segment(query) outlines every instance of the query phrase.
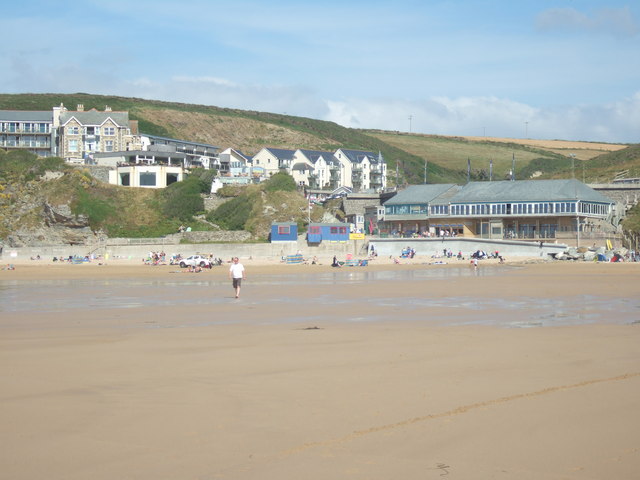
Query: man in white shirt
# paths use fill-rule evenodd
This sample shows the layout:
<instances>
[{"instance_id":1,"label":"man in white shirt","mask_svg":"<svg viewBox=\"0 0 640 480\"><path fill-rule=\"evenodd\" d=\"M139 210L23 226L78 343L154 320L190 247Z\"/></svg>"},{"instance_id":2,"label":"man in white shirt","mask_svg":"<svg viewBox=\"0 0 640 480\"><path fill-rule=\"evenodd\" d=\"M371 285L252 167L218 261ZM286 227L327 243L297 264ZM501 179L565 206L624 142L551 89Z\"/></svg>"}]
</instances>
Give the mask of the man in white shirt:
<instances>
[{"instance_id":1,"label":"man in white shirt","mask_svg":"<svg viewBox=\"0 0 640 480\"><path fill-rule=\"evenodd\" d=\"M236 293L235 298L239 298L241 286L241 281L246 278L244 266L240 263L238 257L233 257L231 265L229 271L229 278L231 278L233 287Z\"/></svg>"}]
</instances>

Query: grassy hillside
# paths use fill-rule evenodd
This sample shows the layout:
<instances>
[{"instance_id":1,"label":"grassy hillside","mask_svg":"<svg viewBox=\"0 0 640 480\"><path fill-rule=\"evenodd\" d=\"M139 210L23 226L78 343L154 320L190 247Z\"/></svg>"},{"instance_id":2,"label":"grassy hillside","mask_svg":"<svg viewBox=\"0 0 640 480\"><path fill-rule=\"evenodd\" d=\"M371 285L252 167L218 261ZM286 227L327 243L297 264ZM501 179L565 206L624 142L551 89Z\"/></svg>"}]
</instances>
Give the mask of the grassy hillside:
<instances>
[{"instance_id":1,"label":"grassy hillside","mask_svg":"<svg viewBox=\"0 0 640 480\"><path fill-rule=\"evenodd\" d=\"M177 103L77 93L73 94L0 94L0 109L33 110L48 110L63 103L72 111L81 103L85 108L103 110L107 105L116 111L128 111L131 119L138 121L140 132L212 144L222 148L232 147L252 156L264 147L295 149L302 148L332 151L340 147L382 152L389 167L389 185L400 184L418 184L424 182L426 163L428 183L465 183L467 175L467 161L471 162L472 180L487 180L492 160L494 179L506 178L515 158L516 178L577 178L586 182L607 183L617 176L640 177L640 145L619 145L578 142L505 139L477 137L454 137L349 129L330 122L277 114ZM210 224L192 219L203 212L201 195L208 179L195 176L191 181L173 185L164 191L153 191L146 189L126 189L100 184L84 171L71 168L53 159L35 161L23 152L4 153L0 150L0 238L17 228L38 224L38 205L45 203L70 205L74 213L87 216L94 230L102 230L111 236L155 236L173 232L187 219L193 229L210 229ZM271 192L258 188L249 189L228 205L208 215L207 221L223 223L234 217L228 228L249 230L257 237L265 237L270 221L294 220L303 225L306 219L305 204L298 193L292 192ZM43 183L38 177L44 169L62 171L64 176ZM321 218L322 212L319 206L311 216Z\"/></svg>"},{"instance_id":2,"label":"grassy hillside","mask_svg":"<svg viewBox=\"0 0 640 480\"><path fill-rule=\"evenodd\" d=\"M473 181L488 178L489 162L493 160L493 179L508 176L514 155L516 163L516 178L523 179L532 177L549 178L574 176L587 180L609 181L620 171L636 172L640 163L636 151L626 146L585 142L525 140L476 137L453 137L351 129L329 122L294 116L180 103L78 93L74 94L0 94L0 109L47 110L63 102L71 111L82 103L86 109L95 108L102 111L107 104L114 110L129 111L131 118L138 121L140 132L212 144L223 148L232 147L252 156L264 147L286 148L291 149L304 148L330 151L340 147L382 152L389 166L389 182L392 186L396 180L395 171L399 172L398 184L424 183L426 161L428 167L427 178L428 183L456 182L465 183L467 174L467 159L471 162Z\"/></svg>"},{"instance_id":3,"label":"grassy hillside","mask_svg":"<svg viewBox=\"0 0 640 480\"><path fill-rule=\"evenodd\" d=\"M397 164L401 166L400 175L402 183L418 183L422 177L423 160L417 156L397 148L358 130L345 128L334 123L306 118L260 112L229 109L208 106L146 100L131 98L80 94L22 94L18 95L0 94L0 109L47 110L62 103L71 110L75 109L77 104L83 104L85 109L95 108L102 111L107 104L114 110L129 111L131 119L138 121L140 132L208 143L224 148L231 147L241 150L250 155L257 153L262 147L286 148L291 149L304 148L330 151L340 147L382 152L391 169L395 169ZM453 172L434 164L430 168L434 181L455 181L461 179L459 172Z\"/></svg>"},{"instance_id":4,"label":"grassy hillside","mask_svg":"<svg viewBox=\"0 0 640 480\"><path fill-rule=\"evenodd\" d=\"M548 178L559 176L572 176L571 165L575 165L576 175L582 174L583 165L586 170L596 166L598 162L590 162L595 157L618 154L627 147L623 145L602 144L583 142L523 140L474 137L451 137L378 131L368 131L370 135L420 157L427 161L455 171L466 171L468 162L470 162L472 171L476 178L489 171L491 160L493 164L493 179L507 178L515 160L516 179L524 179L533 177Z\"/></svg>"}]
</instances>

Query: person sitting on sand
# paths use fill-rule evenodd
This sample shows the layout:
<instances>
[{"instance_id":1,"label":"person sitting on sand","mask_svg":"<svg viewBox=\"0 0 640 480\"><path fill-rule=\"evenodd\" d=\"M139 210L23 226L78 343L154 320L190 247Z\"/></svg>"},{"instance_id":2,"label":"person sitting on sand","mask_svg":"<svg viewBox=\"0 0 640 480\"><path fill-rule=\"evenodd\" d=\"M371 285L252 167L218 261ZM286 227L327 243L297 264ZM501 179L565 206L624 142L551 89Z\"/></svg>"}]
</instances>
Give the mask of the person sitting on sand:
<instances>
[{"instance_id":1,"label":"person sitting on sand","mask_svg":"<svg viewBox=\"0 0 640 480\"><path fill-rule=\"evenodd\" d=\"M334 255L333 260L331 266L334 267L341 267L341 266L337 259L337 256Z\"/></svg>"}]
</instances>

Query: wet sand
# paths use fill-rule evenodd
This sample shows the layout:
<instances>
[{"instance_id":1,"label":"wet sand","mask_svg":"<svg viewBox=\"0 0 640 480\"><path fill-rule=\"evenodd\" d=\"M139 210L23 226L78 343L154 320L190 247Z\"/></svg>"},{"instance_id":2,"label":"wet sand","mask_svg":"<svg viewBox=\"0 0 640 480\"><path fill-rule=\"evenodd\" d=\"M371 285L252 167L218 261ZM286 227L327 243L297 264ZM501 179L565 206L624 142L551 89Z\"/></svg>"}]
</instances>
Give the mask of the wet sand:
<instances>
[{"instance_id":1,"label":"wet sand","mask_svg":"<svg viewBox=\"0 0 640 480\"><path fill-rule=\"evenodd\" d=\"M244 259L248 275L239 300L234 299L225 266L190 275L172 266L156 267L114 262L104 265L22 264L14 271L0 271L0 305L1 442L0 464L4 478L19 479L286 479L402 479L473 478L550 479L636 478L640 465L640 407L640 335L637 264L545 263L482 264L476 272L465 263L429 266L426 259L398 266L382 261L367 267L331 268L325 265L285 265Z\"/></svg>"}]
</instances>

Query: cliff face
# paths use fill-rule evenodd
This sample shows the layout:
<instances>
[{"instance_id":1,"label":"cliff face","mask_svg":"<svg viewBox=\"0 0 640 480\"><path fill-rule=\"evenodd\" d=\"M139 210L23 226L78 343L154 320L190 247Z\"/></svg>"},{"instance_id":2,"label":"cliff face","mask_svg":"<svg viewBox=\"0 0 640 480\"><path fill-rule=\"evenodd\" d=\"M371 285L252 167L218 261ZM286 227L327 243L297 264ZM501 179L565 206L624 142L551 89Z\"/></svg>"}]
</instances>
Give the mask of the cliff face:
<instances>
[{"instance_id":1,"label":"cliff face","mask_svg":"<svg viewBox=\"0 0 640 480\"><path fill-rule=\"evenodd\" d=\"M8 247L41 246L59 244L93 244L100 239L91 229L85 216L73 214L69 205L70 197L60 192L60 182L62 175L55 175L41 178L22 184L16 182L5 187L0 212L0 232L4 238L4 245Z\"/></svg>"},{"instance_id":2,"label":"cliff face","mask_svg":"<svg viewBox=\"0 0 640 480\"><path fill-rule=\"evenodd\" d=\"M65 244L74 245L78 244L89 245L99 242L99 236L94 233L89 226L86 218L82 216L73 216L67 205L53 206L45 202L31 210L36 225L16 227L6 238L6 246L13 247L58 245ZM37 218L41 220L38 225Z\"/></svg>"}]
</instances>

